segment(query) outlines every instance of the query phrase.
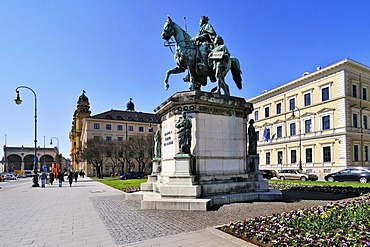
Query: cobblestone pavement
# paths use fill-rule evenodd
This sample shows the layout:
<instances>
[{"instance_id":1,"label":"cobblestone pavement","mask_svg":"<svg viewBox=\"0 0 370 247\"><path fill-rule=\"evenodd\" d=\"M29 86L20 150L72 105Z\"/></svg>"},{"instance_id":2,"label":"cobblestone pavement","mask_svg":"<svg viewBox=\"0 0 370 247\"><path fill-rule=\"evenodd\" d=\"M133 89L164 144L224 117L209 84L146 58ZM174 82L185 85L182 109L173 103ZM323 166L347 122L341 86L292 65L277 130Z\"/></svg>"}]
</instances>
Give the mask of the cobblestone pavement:
<instances>
[{"instance_id":1,"label":"cobblestone pavement","mask_svg":"<svg viewBox=\"0 0 370 247\"><path fill-rule=\"evenodd\" d=\"M140 201L126 201L124 195L106 196L91 198L92 202L113 238L119 245L137 242L145 240L205 229L209 227L217 226L234 221L255 217L263 215L288 211L296 209L328 204L333 201L346 198L345 196L335 195L331 195L320 193L310 193L297 191L285 192L285 201L277 202L264 202L238 203L222 206L218 210L205 212L195 211L170 211L140 210ZM304 200L299 199L304 197Z\"/></svg>"},{"instance_id":2,"label":"cobblestone pavement","mask_svg":"<svg viewBox=\"0 0 370 247\"><path fill-rule=\"evenodd\" d=\"M57 184L49 185L44 188L31 188L31 179L1 183L0 196L0 211L3 215L0 226L0 247L16 247L20 246L37 247L45 246L62 247L118 247L147 247L151 246L160 247L229 247L252 246L247 243L215 229L216 226L233 221L269 214L325 204L342 198L328 194L300 192L291 191L285 201L277 202L264 202L240 203L225 205L214 211L203 212L189 211L167 211L141 210L139 201L125 201L125 193L88 178L83 178L69 187L66 182L61 189Z\"/></svg>"}]
</instances>

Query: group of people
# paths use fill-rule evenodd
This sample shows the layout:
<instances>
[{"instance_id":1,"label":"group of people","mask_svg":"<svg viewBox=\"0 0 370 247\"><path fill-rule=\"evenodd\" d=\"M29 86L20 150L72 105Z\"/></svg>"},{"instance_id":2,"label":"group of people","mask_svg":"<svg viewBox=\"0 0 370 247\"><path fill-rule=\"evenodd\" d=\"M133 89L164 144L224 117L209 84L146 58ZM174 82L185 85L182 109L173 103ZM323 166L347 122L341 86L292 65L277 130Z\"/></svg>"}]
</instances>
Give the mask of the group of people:
<instances>
[{"instance_id":1,"label":"group of people","mask_svg":"<svg viewBox=\"0 0 370 247\"><path fill-rule=\"evenodd\" d=\"M50 172L49 175L45 172L42 172L39 178L41 181L41 187L44 188L45 188L48 179L49 184L52 185L53 185L55 179L57 179L59 183L59 187L62 187L62 185L64 181L64 177L65 173L61 171L59 171L56 176L54 173L55 172ZM79 174L83 178L85 174L82 170L81 172L77 171L70 171L67 178L68 178L68 181L71 188L74 179L75 183L77 183L78 176Z\"/></svg>"}]
</instances>

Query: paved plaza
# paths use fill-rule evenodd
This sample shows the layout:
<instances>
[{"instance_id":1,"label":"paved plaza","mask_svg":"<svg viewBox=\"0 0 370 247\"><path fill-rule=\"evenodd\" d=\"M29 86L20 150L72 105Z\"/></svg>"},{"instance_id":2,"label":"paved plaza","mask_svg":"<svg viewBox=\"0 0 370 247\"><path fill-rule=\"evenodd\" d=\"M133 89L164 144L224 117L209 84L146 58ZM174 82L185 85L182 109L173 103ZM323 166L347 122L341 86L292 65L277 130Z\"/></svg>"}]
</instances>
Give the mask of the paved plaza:
<instances>
[{"instance_id":1,"label":"paved plaza","mask_svg":"<svg viewBox=\"0 0 370 247\"><path fill-rule=\"evenodd\" d=\"M167 247L178 246L205 246L220 247L253 246L246 242L219 231L215 227L225 223L275 212L281 212L294 209L301 206L314 206L328 203L328 201L307 200L287 203L283 202L268 202L238 203L230 205L225 205L216 210L206 212L184 211L167 211L141 210L139 201L126 201L124 193L88 178L81 178L70 187L66 181L60 189L57 184L49 185L45 188L31 188L32 183L30 179L0 183L0 207L2 218L0 225L0 246L64 246L105 246L109 247L124 246L136 247L153 246Z\"/></svg>"}]
</instances>

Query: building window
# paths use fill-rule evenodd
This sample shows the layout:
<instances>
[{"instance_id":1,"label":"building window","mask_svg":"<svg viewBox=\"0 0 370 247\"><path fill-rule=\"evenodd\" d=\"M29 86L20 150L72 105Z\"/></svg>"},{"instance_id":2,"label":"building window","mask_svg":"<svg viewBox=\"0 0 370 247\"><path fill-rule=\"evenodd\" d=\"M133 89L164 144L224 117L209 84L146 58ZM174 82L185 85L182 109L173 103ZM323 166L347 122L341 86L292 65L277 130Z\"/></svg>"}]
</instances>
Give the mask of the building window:
<instances>
[{"instance_id":1,"label":"building window","mask_svg":"<svg viewBox=\"0 0 370 247\"><path fill-rule=\"evenodd\" d=\"M153 132L153 128L149 128L149 132L152 133Z\"/></svg>"},{"instance_id":2,"label":"building window","mask_svg":"<svg viewBox=\"0 0 370 247\"><path fill-rule=\"evenodd\" d=\"M269 165L271 162L271 156L270 158L271 154L270 152L266 152L266 165Z\"/></svg>"},{"instance_id":3,"label":"building window","mask_svg":"<svg viewBox=\"0 0 370 247\"><path fill-rule=\"evenodd\" d=\"M257 110L254 112L254 119L256 122L259 118L258 119L259 115L258 117L259 114Z\"/></svg>"},{"instance_id":4,"label":"building window","mask_svg":"<svg viewBox=\"0 0 370 247\"><path fill-rule=\"evenodd\" d=\"M353 126L354 128L358 128L358 123L357 118L358 120L358 114L357 113L353 113L353 117L352 122L353 120Z\"/></svg>"},{"instance_id":5,"label":"building window","mask_svg":"<svg viewBox=\"0 0 370 247\"><path fill-rule=\"evenodd\" d=\"M100 124L98 123L94 123L94 129L100 129Z\"/></svg>"},{"instance_id":6,"label":"building window","mask_svg":"<svg viewBox=\"0 0 370 247\"><path fill-rule=\"evenodd\" d=\"M277 158L278 164L282 164L283 160L283 152L282 151L278 151L277 154Z\"/></svg>"},{"instance_id":7,"label":"building window","mask_svg":"<svg viewBox=\"0 0 370 247\"><path fill-rule=\"evenodd\" d=\"M93 136L94 140L98 140L102 137L98 136L94 136L94 138Z\"/></svg>"},{"instance_id":8,"label":"building window","mask_svg":"<svg viewBox=\"0 0 370 247\"><path fill-rule=\"evenodd\" d=\"M119 141L123 141L123 137L118 137L117 140Z\"/></svg>"},{"instance_id":9,"label":"building window","mask_svg":"<svg viewBox=\"0 0 370 247\"><path fill-rule=\"evenodd\" d=\"M294 110L295 106L295 99L293 98L289 100L289 109L290 111Z\"/></svg>"},{"instance_id":10,"label":"building window","mask_svg":"<svg viewBox=\"0 0 370 247\"><path fill-rule=\"evenodd\" d=\"M369 146L364 146L364 159L365 161L369 161Z\"/></svg>"},{"instance_id":11,"label":"building window","mask_svg":"<svg viewBox=\"0 0 370 247\"><path fill-rule=\"evenodd\" d=\"M368 116L364 115L363 118L363 127L364 129L368 129Z\"/></svg>"},{"instance_id":12,"label":"building window","mask_svg":"<svg viewBox=\"0 0 370 247\"><path fill-rule=\"evenodd\" d=\"M292 164L297 163L297 154L296 150L291 150L291 162Z\"/></svg>"},{"instance_id":13,"label":"building window","mask_svg":"<svg viewBox=\"0 0 370 247\"><path fill-rule=\"evenodd\" d=\"M258 140L259 142L259 131L256 131L257 142Z\"/></svg>"},{"instance_id":14,"label":"building window","mask_svg":"<svg viewBox=\"0 0 370 247\"><path fill-rule=\"evenodd\" d=\"M327 147L323 147L323 162L331 162L331 149L328 145Z\"/></svg>"},{"instance_id":15,"label":"building window","mask_svg":"<svg viewBox=\"0 0 370 247\"><path fill-rule=\"evenodd\" d=\"M322 90L322 101L326 101L329 100L329 87L324 87L326 88L322 88L321 92Z\"/></svg>"},{"instance_id":16,"label":"building window","mask_svg":"<svg viewBox=\"0 0 370 247\"><path fill-rule=\"evenodd\" d=\"M306 163L311 163L313 162L312 157L313 157L312 148L307 148L305 149L306 157Z\"/></svg>"},{"instance_id":17,"label":"building window","mask_svg":"<svg viewBox=\"0 0 370 247\"><path fill-rule=\"evenodd\" d=\"M106 130L111 130L111 124L106 124Z\"/></svg>"},{"instance_id":18,"label":"building window","mask_svg":"<svg viewBox=\"0 0 370 247\"><path fill-rule=\"evenodd\" d=\"M128 126L128 130L130 131L134 131L134 127L132 126Z\"/></svg>"},{"instance_id":19,"label":"building window","mask_svg":"<svg viewBox=\"0 0 370 247\"><path fill-rule=\"evenodd\" d=\"M359 146L358 145L354 145L354 161L357 162L359 161Z\"/></svg>"},{"instance_id":20,"label":"building window","mask_svg":"<svg viewBox=\"0 0 370 247\"><path fill-rule=\"evenodd\" d=\"M305 125L305 133L311 133L312 131L312 120L310 119L308 119L304 121Z\"/></svg>"},{"instance_id":21,"label":"building window","mask_svg":"<svg viewBox=\"0 0 370 247\"><path fill-rule=\"evenodd\" d=\"M110 136L106 136L106 141L108 141L108 142L112 140L112 137Z\"/></svg>"},{"instance_id":22,"label":"building window","mask_svg":"<svg viewBox=\"0 0 370 247\"><path fill-rule=\"evenodd\" d=\"M352 84L352 96L356 98L357 98L357 85L356 84Z\"/></svg>"},{"instance_id":23,"label":"building window","mask_svg":"<svg viewBox=\"0 0 370 247\"><path fill-rule=\"evenodd\" d=\"M367 88L362 88L362 98L363 100L367 100L368 96L367 98L368 93L367 92Z\"/></svg>"},{"instance_id":24,"label":"building window","mask_svg":"<svg viewBox=\"0 0 370 247\"><path fill-rule=\"evenodd\" d=\"M291 123L290 126L290 136L292 136L296 135L296 124L295 123Z\"/></svg>"},{"instance_id":25,"label":"building window","mask_svg":"<svg viewBox=\"0 0 370 247\"><path fill-rule=\"evenodd\" d=\"M277 134L277 138L282 138L283 137L282 132L282 126L277 126L277 130L276 128Z\"/></svg>"},{"instance_id":26,"label":"building window","mask_svg":"<svg viewBox=\"0 0 370 247\"><path fill-rule=\"evenodd\" d=\"M329 130L330 128L330 116L323 116L322 119L322 130Z\"/></svg>"},{"instance_id":27,"label":"building window","mask_svg":"<svg viewBox=\"0 0 370 247\"><path fill-rule=\"evenodd\" d=\"M265 107L264 111L265 109L265 118L269 117L269 107Z\"/></svg>"},{"instance_id":28,"label":"building window","mask_svg":"<svg viewBox=\"0 0 370 247\"><path fill-rule=\"evenodd\" d=\"M122 131L123 130L123 126L121 125L117 125L117 129L118 131Z\"/></svg>"},{"instance_id":29,"label":"building window","mask_svg":"<svg viewBox=\"0 0 370 247\"><path fill-rule=\"evenodd\" d=\"M306 93L305 95L304 93L304 106L308 106L311 105L311 94L310 93Z\"/></svg>"},{"instance_id":30,"label":"building window","mask_svg":"<svg viewBox=\"0 0 370 247\"><path fill-rule=\"evenodd\" d=\"M282 110L281 108L282 104L281 103L277 103L276 106L276 114L281 114Z\"/></svg>"},{"instance_id":31,"label":"building window","mask_svg":"<svg viewBox=\"0 0 370 247\"><path fill-rule=\"evenodd\" d=\"M144 127L139 126L139 132L144 132Z\"/></svg>"}]
</instances>

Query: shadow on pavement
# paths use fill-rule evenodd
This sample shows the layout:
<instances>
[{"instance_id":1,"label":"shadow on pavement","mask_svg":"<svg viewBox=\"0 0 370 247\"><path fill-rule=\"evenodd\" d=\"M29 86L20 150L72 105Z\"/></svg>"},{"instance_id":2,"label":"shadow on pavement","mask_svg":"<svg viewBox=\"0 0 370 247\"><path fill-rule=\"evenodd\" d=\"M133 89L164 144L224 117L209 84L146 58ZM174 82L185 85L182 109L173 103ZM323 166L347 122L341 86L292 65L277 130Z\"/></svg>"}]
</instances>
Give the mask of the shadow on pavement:
<instances>
[{"instance_id":1,"label":"shadow on pavement","mask_svg":"<svg viewBox=\"0 0 370 247\"><path fill-rule=\"evenodd\" d=\"M311 191L307 191L288 189L290 190L281 190L283 197L281 201L286 202L297 202L303 200L317 200L334 201L352 198L360 196L356 193L341 194L333 193L317 192Z\"/></svg>"}]
</instances>

